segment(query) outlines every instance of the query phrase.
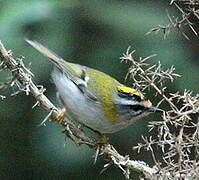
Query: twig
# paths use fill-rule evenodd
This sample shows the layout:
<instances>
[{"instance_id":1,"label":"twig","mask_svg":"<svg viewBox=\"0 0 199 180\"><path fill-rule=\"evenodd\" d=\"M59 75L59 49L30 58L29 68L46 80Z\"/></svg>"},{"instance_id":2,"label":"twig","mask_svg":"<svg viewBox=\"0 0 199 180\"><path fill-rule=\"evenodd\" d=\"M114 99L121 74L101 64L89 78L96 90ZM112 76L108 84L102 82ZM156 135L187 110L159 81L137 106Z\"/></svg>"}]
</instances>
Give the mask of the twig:
<instances>
[{"instance_id":1,"label":"twig","mask_svg":"<svg viewBox=\"0 0 199 180\"><path fill-rule=\"evenodd\" d=\"M164 35L164 40L172 30L178 30L185 38L189 40L189 37L184 33L182 28L186 26L188 26L194 34L196 36L198 36L198 31L197 33L196 27L194 29L194 25L197 26L197 23L193 23L193 19L199 20L199 9L198 11L199 5L199 1L197 0L171 0L170 3L171 7L173 5L175 6L177 11L179 11L180 15L177 17L171 17L167 10L167 15L169 22L169 24L165 25L158 25L158 26L151 29L146 33L146 35L150 34L154 32L157 33L161 31L162 31Z\"/></svg>"},{"instance_id":2,"label":"twig","mask_svg":"<svg viewBox=\"0 0 199 180\"><path fill-rule=\"evenodd\" d=\"M30 94L36 99L37 104L40 104L43 108L49 112L50 118L55 122L59 123L64 129L63 133L67 136L73 141L77 144L86 144L91 148L95 148L99 145L95 139L86 135L82 130L77 127L70 121L66 118L60 122L56 120L58 114L58 110L43 93L43 92L39 90L37 86L33 83L32 79L32 75L25 67L22 61L14 58L13 59L11 51L7 51L4 46L0 40L0 59L12 73L12 75L17 81L17 85L22 87L21 88L26 92L26 96ZM129 179L130 178L130 174L132 170L137 171L144 175L144 176L148 178L152 177L158 171L154 168L150 168L146 163L140 161L136 161L130 160L128 156L123 156L118 153L114 148L114 147L109 144L104 144L100 146L100 153L108 156L113 164L123 170L125 177ZM46 122L46 117L45 120Z\"/></svg>"},{"instance_id":3,"label":"twig","mask_svg":"<svg viewBox=\"0 0 199 180\"><path fill-rule=\"evenodd\" d=\"M155 135L148 137L143 137L144 143L140 143L136 146L133 147L140 152L141 148L146 150L151 153L154 162L159 172L153 177L154 179L181 180L186 180L199 179L199 133L197 121L194 117L194 115L199 116L199 93L193 96L191 91L184 90L184 93L175 92L177 93L170 93L166 91L166 86L164 86L166 80L173 82L174 77L179 77L179 75L174 72L175 68L173 66L167 70L163 70L160 63L156 64L152 66L146 63L146 58L142 59L141 57L136 61L132 55L135 51L130 52L130 48L128 48L121 58L122 61L130 61L131 65L129 69L128 75L132 77L134 84L136 88L149 89L154 89L156 93L162 98L161 102L164 101L169 105L170 110L164 113L163 114L163 121L158 121L150 122L150 131L156 130ZM157 161L154 155L154 151L158 149L162 152L161 158L164 163L164 167Z\"/></svg>"}]
</instances>

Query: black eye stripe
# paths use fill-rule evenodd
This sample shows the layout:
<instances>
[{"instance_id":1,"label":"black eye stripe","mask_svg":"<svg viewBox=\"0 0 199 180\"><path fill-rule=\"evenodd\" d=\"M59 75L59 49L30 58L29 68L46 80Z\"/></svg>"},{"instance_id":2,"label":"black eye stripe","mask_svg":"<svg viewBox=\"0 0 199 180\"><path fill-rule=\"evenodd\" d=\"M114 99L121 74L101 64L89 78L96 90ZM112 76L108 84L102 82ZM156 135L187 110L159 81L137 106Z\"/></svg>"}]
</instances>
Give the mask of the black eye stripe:
<instances>
[{"instance_id":1,"label":"black eye stripe","mask_svg":"<svg viewBox=\"0 0 199 180\"><path fill-rule=\"evenodd\" d=\"M131 110L135 111L144 110L146 108L144 106L138 105L130 105L128 106Z\"/></svg>"}]
</instances>

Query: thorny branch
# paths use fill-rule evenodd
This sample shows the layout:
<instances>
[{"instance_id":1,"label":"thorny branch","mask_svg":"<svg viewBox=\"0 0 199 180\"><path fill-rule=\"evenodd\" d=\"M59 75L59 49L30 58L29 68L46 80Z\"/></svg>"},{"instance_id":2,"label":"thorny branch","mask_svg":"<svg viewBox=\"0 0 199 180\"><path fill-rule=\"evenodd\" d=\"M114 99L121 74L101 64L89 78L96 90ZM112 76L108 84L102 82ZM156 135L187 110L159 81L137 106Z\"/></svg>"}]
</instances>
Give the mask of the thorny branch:
<instances>
[{"instance_id":1,"label":"thorny branch","mask_svg":"<svg viewBox=\"0 0 199 180\"><path fill-rule=\"evenodd\" d=\"M164 85L164 81L167 80L173 81L173 77L179 77L179 75L174 72L175 68L171 67L170 69L164 70L162 68L160 62L156 65L151 66L145 62L153 56L142 59L136 60L132 56L135 51L130 52L130 48L128 48L126 53L121 58L122 61L128 61L132 64L127 75L127 76L131 76L134 82L134 86L142 90L149 88L155 89L158 95L162 98L161 102L165 101L169 105L169 109L163 116L163 121L159 121L151 122L149 126L151 131L155 131L155 136L143 137L144 143L140 143L133 149L137 149L139 153L143 148L150 152L153 158L156 168L157 166L158 172L154 175L153 179L162 179L166 175L165 179L178 179L182 180L187 179L187 180L192 179L199 179L199 93L193 96L191 91L184 90L184 93L175 92L177 93L167 93ZM162 164L158 163L154 153L157 148L162 152Z\"/></svg>"},{"instance_id":2,"label":"thorny branch","mask_svg":"<svg viewBox=\"0 0 199 180\"><path fill-rule=\"evenodd\" d=\"M16 85L19 89L19 92L23 91L27 94L25 95L29 95L31 94L37 100L36 105L40 105L49 112L51 119L57 120L55 118L59 115L59 111L50 101L47 97L43 94L44 90L42 86L38 86L41 87L40 89L33 83L32 78L32 74L25 66L20 58L13 58L11 51L7 51L1 42L0 43L0 59L3 63L4 67L5 69L5 67L11 71L12 75L12 80L9 84L12 86ZM93 140L89 138L75 126L71 122L66 119L64 120L66 121L58 122L62 125L71 129L71 133L76 133L76 136L79 137L82 142L87 142L88 144L92 144ZM64 133L70 136L70 134L67 134L67 132Z\"/></svg>"},{"instance_id":3,"label":"thorny branch","mask_svg":"<svg viewBox=\"0 0 199 180\"><path fill-rule=\"evenodd\" d=\"M56 117L59 115L59 111L46 97L43 93L43 88L39 89L32 81L32 75L29 70L27 70L20 59L14 59L11 52L5 49L2 43L0 43L0 59L3 63L4 68L9 69L12 73L13 80L12 85L17 85L21 91L25 91L27 95L32 94L35 98L38 104L42 105L49 113L45 120L50 117L53 121L60 124L64 129L63 133L79 145L84 144L88 145L91 148L97 149L96 154L102 155L103 154L109 157L110 162L104 165L103 171L113 164L121 170L127 179L129 179L133 169L143 174L145 178L152 179L166 179L170 180L177 179L198 179L199 173L199 119L195 120L192 116L196 114L198 119L199 107L199 94L193 96L191 92L186 90L182 93L167 93L164 84L166 80L172 81L176 77L180 76L174 72L176 68L172 67L163 71L161 63L151 66L146 63L154 55L136 60L132 56L135 51L130 52L130 48L128 48L126 53L121 58L122 61L131 61L131 66L128 75L133 79L135 87L143 90L147 88L155 90L157 94L162 98L161 102L165 101L170 106L170 110L163 115L163 121L150 122L150 131L156 130L156 136L147 138L143 137L144 143L139 143L134 149L140 150L144 148L152 154L155 166L152 168L143 162L130 160L128 156L122 156L109 144L98 145L97 141L92 137L87 136L85 133L70 121L66 119L62 121L57 121ZM155 153L156 147L162 151L162 164L156 158Z\"/></svg>"},{"instance_id":4,"label":"thorny branch","mask_svg":"<svg viewBox=\"0 0 199 180\"><path fill-rule=\"evenodd\" d=\"M189 40L189 37L183 32L182 28L186 26L188 26L195 35L198 36L198 32L195 30L194 25L194 20L195 18L197 22L199 19L199 0L171 0L170 3L170 5L174 5L180 14L178 17L170 16L167 10L167 15L169 22L169 24L165 25L158 25L158 26L153 28L146 33L146 35L147 35L153 32L157 33L160 31L162 31L164 35L164 38L166 38L171 31L171 30L175 29L179 31L185 38Z\"/></svg>"},{"instance_id":5,"label":"thorny branch","mask_svg":"<svg viewBox=\"0 0 199 180\"><path fill-rule=\"evenodd\" d=\"M123 156L118 153L114 148L114 147L109 144L104 144L99 146L96 140L92 137L87 136L83 131L66 118L60 122L55 118L59 115L59 111L50 101L43 93L44 91L43 87L39 89L33 82L32 79L33 74L26 68L20 58L13 58L11 51L7 51L4 46L0 40L0 60L5 69L9 69L13 77L9 85L16 85L19 89L20 93L22 91L26 93L26 95L32 95L37 101L34 107L37 105L41 105L43 108L49 112L48 116L43 120L45 121L50 118L55 122L60 124L64 128L63 133L78 145L85 144L92 148L99 150L99 154L108 156L111 162L105 165L104 164L104 169L113 164L122 170L123 173L127 179L130 179L130 174L132 170L137 171L145 177L151 179L158 169L151 168L145 163L141 161L130 160L128 156Z\"/></svg>"}]
</instances>

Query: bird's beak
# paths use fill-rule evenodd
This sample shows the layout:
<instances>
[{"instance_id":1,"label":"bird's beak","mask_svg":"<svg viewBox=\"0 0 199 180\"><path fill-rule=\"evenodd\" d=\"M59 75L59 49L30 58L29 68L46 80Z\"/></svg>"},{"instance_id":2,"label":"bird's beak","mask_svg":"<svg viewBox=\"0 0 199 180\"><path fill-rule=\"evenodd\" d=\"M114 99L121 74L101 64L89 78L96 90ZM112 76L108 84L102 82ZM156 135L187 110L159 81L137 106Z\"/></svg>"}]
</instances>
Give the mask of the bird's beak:
<instances>
[{"instance_id":1,"label":"bird's beak","mask_svg":"<svg viewBox=\"0 0 199 180\"><path fill-rule=\"evenodd\" d=\"M152 103L148 100L147 100L143 102L143 106L148 109L149 112L161 112L161 113L165 112L165 111L157 107L152 106Z\"/></svg>"},{"instance_id":2,"label":"bird's beak","mask_svg":"<svg viewBox=\"0 0 199 180\"><path fill-rule=\"evenodd\" d=\"M152 107L148 107L149 112L161 112L161 113L165 112L165 111L157 107L151 106Z\"/></svg>"}]
</instances>

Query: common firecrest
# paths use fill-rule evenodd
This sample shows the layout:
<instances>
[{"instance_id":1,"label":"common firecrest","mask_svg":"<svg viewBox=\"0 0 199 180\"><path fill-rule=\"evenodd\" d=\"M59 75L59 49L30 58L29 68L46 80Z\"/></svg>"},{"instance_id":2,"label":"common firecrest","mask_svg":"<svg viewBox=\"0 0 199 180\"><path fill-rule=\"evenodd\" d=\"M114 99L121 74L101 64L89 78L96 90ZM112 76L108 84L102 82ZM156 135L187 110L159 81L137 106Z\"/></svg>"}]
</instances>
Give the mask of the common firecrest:
<instances>
[{"instance_id":1,"label":"common firecrest","mask_svg":"<svg viewBox=\"0 0 199 180\"><path fill-rule=\"evenodd\" d=\"M86 126L102 134L107 133L113 133L125 128L130 125L138 119L147 115L153 112L163 112L163 110L153 106L151 102L145 98L142 93L132 88L130 88L122 84L115 79L108 75L104 73L94 69L84 66L67 62L58 56L53 52L36 41L26 40L32 46L49 59L54 65L54 69L52 73L52 78L58 91L59 97L63 105L66 109L68 113L73 119Z\"/></svg>"}]
</instances>

